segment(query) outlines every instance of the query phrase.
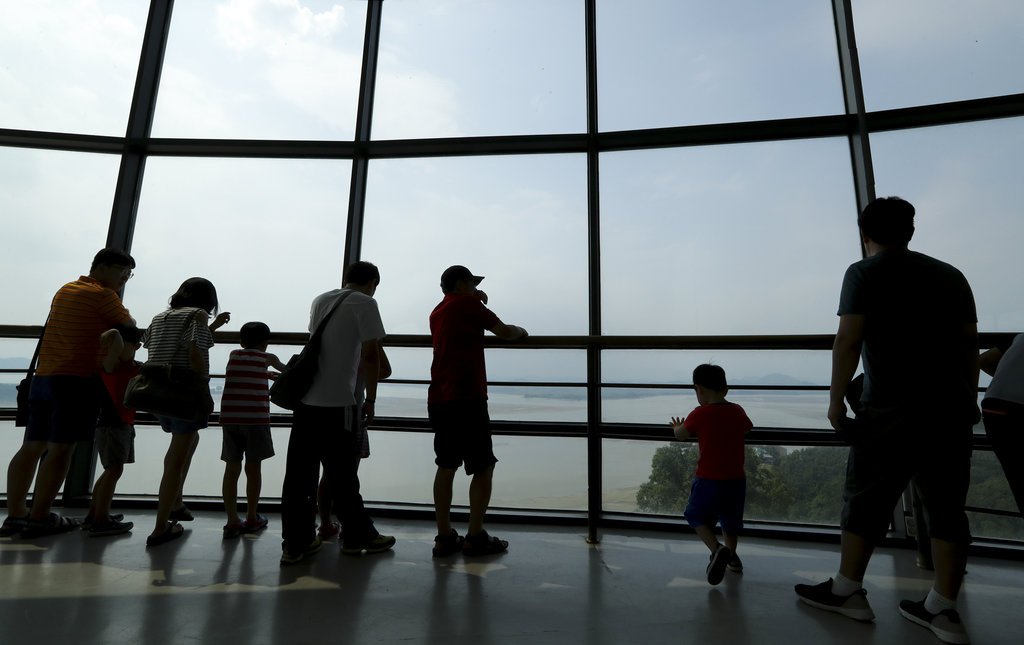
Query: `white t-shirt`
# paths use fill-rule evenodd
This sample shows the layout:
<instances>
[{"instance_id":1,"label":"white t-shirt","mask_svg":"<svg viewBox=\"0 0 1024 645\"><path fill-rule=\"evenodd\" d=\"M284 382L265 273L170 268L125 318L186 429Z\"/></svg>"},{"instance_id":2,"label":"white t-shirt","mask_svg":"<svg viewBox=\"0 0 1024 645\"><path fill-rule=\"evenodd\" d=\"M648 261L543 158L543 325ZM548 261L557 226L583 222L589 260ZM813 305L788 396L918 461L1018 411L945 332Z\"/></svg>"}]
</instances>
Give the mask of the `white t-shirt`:
<instances>
[{"instance_id":1,"label":"white t-shirt","mask_svg":"<svg viewBox=\"0 0 1024 645\"><path fill-rule=\"evenodd\" d=\"M308 405L326 407L343 407L355 405L354 391L363 341L384 338L385 332L376 301L363 293L356 291L346 298L330 318L324 331L319 356L319 370L310 389L301 401ZM322 294L313 301L309 329L313 332L339 296L348 290L338 289Z\"/></svg>"},{"instance_id":2,"label":"white t-shirt","mask_svg":"<svg viewBox=\"0 0 1024 645\"><path fill-rule=\"evenodd\" d=\"M1024 333L1017 335L1010 346L1002 355L991 382L985 393L986 398L992 398L1024 405Z\"/></svg>"}]
</instances>

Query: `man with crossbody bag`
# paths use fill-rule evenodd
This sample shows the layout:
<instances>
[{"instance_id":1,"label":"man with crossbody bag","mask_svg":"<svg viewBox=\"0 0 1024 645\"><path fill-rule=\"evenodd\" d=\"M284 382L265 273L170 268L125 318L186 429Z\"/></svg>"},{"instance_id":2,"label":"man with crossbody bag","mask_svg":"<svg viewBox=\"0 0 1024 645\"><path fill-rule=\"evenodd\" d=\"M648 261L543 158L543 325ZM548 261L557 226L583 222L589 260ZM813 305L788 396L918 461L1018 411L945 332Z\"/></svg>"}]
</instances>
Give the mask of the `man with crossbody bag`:
<instances>
[{"instance_id":1,"label":"man with crossbody bag","mask_svg":"<svg viewBox=\"0 0 1024 645\"><path fill-rule=\"evenodd\" d=\"M331 489L335 510L344 528L343 553L354 555L387 551L395 544L395 538L378 534L363 505L356 466L358 459L357 430L362 419L373 419L380 360L380 342L385 333L374 295L381 278L377 267L368 262L357 262L346 268L342 289L331 290L317 297L311 307L310 330L320 342L315 374L308 390L294 409L293 427L290 433L282 495L283 550L281 565L294 564L315 554L322 547L312 520L315 511L318 465L323 463L325 476ZM356 376L360 369L365 380L366 399L357 407L354 395Z\"/></svg>"}]
</instances>

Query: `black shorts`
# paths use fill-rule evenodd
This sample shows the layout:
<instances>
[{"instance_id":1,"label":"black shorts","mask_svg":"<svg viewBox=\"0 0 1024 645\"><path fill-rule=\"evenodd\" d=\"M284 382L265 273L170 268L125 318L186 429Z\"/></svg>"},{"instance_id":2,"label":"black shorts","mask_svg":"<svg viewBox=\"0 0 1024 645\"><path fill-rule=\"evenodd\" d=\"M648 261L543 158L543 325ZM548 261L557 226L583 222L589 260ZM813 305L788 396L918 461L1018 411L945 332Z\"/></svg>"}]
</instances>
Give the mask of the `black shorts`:
<instances>
[{"instance_id":1,"label":"black shorts","mask_svg":"<svg viewBox=\"0 0 1024 645\"><path fill-rule=\"evenodd\" d=\"M486 399L476 401L454 401L428 404L428 415L434 435L435 464L442 468L457 469L465 462L466 473L470 475L488 469L498 461L494 455L489 424L489 418Z\"/></svg>"},{"instance_id":2,"label":"black shorts","mask_svg":"<svg viewBox=\"0 0 1024 645\"><path fill-rule=\"evenodd\" d=\"M955 543L963 543L971 540L965 508L970 478L972 447L972 429L969 424L932 415L925 417L908 412L876 414L866 411L862 416L866 423L867 438L850 448L844 494L842 528L872 541L881 538L890 524L894 507L911 480L915 479L928 520L928 527L932 537Z\"/></svg>"},{"instance_id":3,"label":"black shorts","mask_svg":"<svg viewBox=\"0 0 1024 645\"><path fill-rule=\"evenodd\" d=\"M84 377L61 375L37 376L33 380L29 398L29 418L24 437L26 441L36 441L69 444L93 439L100 410L102 384L98 377L90 376Z\"/></svg>"}]
</instances>

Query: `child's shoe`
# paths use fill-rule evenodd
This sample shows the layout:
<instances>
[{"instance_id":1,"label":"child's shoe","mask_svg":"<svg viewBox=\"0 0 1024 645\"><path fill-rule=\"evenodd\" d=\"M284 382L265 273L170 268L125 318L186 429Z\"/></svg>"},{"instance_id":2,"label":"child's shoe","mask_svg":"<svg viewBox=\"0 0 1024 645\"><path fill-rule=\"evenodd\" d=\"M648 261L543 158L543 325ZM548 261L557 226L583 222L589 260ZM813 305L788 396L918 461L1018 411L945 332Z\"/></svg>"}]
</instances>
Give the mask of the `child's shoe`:
<instances>
[{"instance_id":1,"label":"child's shoe","mask_svg":"<svg viewBox=\"0 0 1024 645\"><path fill-rule=\"evenodd\" d=\"M715 552L711 554L709 563L706 569L707 582L712 585L716 585L720 583L724 577L725 570L732 558L732 554L731 550L723 545L719 545Z\"/></svg>"}]
</instances>

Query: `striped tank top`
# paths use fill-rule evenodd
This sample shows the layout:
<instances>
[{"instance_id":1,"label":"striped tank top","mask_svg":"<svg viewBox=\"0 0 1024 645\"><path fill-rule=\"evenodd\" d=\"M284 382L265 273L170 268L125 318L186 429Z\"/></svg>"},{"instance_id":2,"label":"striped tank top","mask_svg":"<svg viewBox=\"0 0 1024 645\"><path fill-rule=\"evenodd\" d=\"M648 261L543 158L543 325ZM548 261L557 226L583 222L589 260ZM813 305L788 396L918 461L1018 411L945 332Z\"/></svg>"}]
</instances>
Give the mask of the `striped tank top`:
<instances>
[{"instance_id":1,"label":"striped tank top","mask_svg":"<svg viewBox=\"0 0 1024 645\"><path fill-rule=\"evenodd\" d=\"M270 415L267 360L269 356L265 352L253 349L240 349L231 351L226 369L226 377L221 402L220 425L270 425Z\"/></svg>"}]
</instances>

